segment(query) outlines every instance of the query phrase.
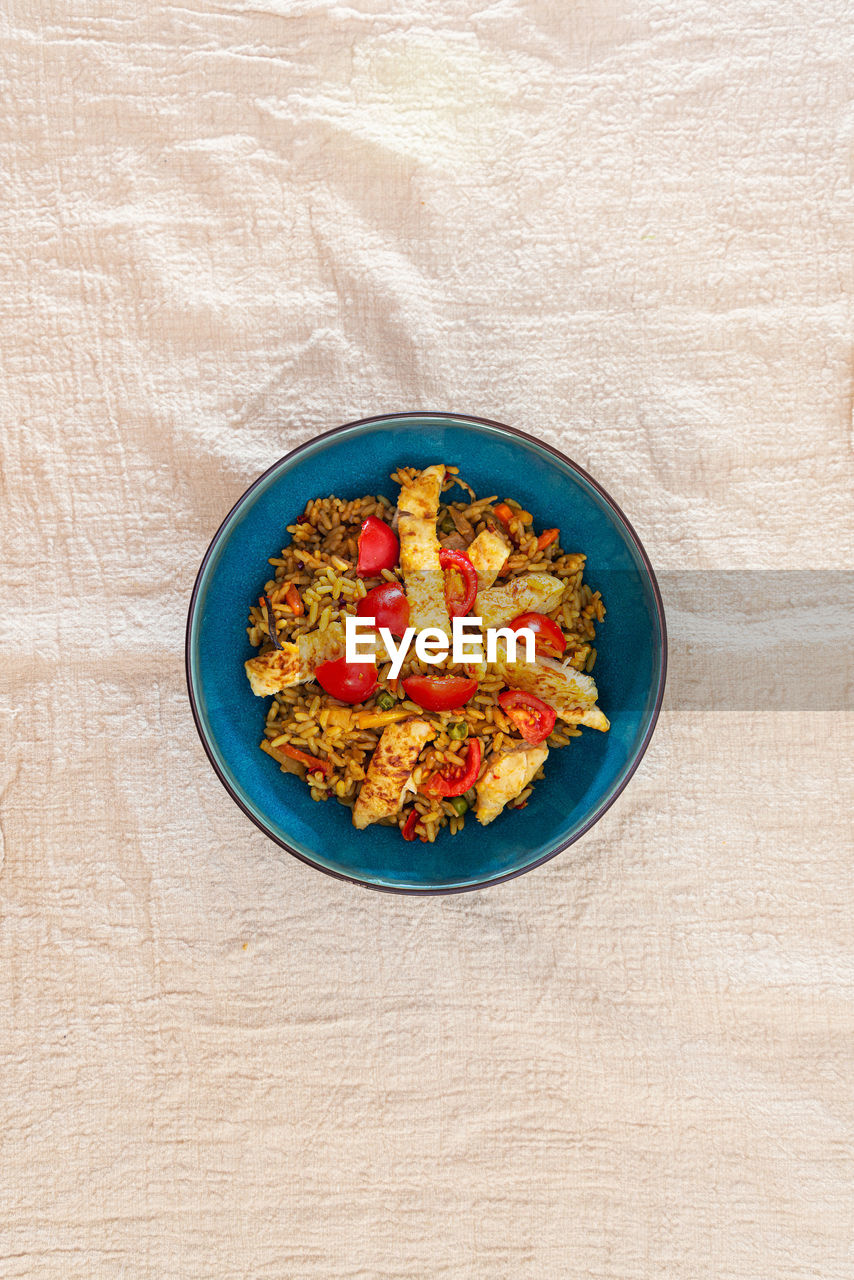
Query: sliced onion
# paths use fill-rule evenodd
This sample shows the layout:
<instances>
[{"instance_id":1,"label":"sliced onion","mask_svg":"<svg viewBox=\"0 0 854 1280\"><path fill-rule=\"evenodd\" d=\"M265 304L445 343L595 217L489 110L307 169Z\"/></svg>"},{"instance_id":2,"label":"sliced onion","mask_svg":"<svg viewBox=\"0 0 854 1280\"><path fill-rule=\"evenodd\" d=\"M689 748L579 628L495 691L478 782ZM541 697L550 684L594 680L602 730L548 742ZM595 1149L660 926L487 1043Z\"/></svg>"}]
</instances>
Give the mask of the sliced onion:
<instances>
[{"instance_id":1,"label":"sliced onion","mask_svg":"<svg viewBox=\"0 0 854 1280\"><path fill-rule=\"evenodd\" d=\"M267 621L267 629L272 645L278 650L282 650L283 646L278 637L273 609L267 594L261 596L265 606Z\"/></svg>"}]
</instances>

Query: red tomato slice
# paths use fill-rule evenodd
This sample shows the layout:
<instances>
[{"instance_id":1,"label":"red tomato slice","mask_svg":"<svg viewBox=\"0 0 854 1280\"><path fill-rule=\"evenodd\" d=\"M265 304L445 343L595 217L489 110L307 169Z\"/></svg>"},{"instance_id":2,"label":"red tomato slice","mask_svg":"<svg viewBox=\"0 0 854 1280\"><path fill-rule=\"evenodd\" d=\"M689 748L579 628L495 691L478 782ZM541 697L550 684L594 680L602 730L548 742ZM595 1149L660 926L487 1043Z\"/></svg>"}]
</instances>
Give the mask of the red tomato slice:
<instances>
[{"instance_id":1,"label":"red tomato slice","mask_svg":"<svg viewBox=\"0 0 854 1280\"><path fill-rule=\"evenodd\" d=\"M413 841L416 837L416 829L420 821L420 814L413 806L401 830L402 838L407 841Z\"/></svg>"},{"instance_id":2,"label":"red tomato slice","mask_svg":"<svg viewBox=\"0 0 854 1280\"><path fill-rule=\"evenodd\" d=\"M385 569L395 568L399 558L399 544L397 536L388 524L374 516L369 516L362 524L358 542L358 558L357 571L361 577L376 577Z\"/></svg>"},{"instance_id":3,"label":"red tomato slice","mask_svg":"<svg viewBox=\"0 0 854 1280\"><path fill-rule=\"evenodd\" d=\"M348 663L344 657L320 664L315 671L315 678L324 690L332 696L343 702L352 704L364 701L372 695L378 686L378 671L375 663L369 662Z\"/></svg>"},{"instance_id":4,"label":"red tomato slice","mask_svg":"<svg viewBox=\"0 0 854 1280\"><path fill-rule=\"evenodd\" d=\"M441 770L430 775L420 789L427 794L451 798L462 795L472 787L477 779L482 761L482 747L479 738L468 739L465 763L461 766L447 765Z\"/></svg>"},{"instance_id":5,"label":"red tomato slice","mask_svg":"<svg viewBox=\"0 0 854 1280\"><path fill-rule=\"evenodd\" d=\"M478 578L476 570L465 551L443 548L439 556L441 566L445 573L445 600L450 618L466 616L471 610L477 594ZM462 591L459 590L458 581L462 580Z\"/></svg>"},{"instance_id":6,"label":"red tomato slice","mask_svg":"<svg viewBox=\"0 0 854 1280\"><path fill-rule=\"evenodd\" d=\"M517 630L524 627L529 629L534 633L536 642L536 652L548 654L562 655L566 647L566 639L559 625L552 619L541 613L535 612L529 612L520 615L510 621L507 625L510 630Z\"/></svg>"},{"instance_id":7,"label":"red tomato slice","mask_svg":"<svg viewBox=\"0 0 854 1280\"><path fill-rule=\"evenodd\" d=\"M449 710L464 705L474 694L478 687L478 680L461 677L451 677L439 678L418 675L409 677L403 681L403 686L408 698L426 710L435 711Z\"/></svg>"},{"instance_id":8,"label":"red tomato slice","mask_svg":"<svg viewBox=\"0 0 854 1280\"><path fill-rule=\"evenodd\" d=\"M536 744L545 740L554 728L556 717L554 709L533 694L518 690L506 690L498 696L498 703L512 721L524 739L530 743Z\"/></svg>"},{"instance_id":9,"label":"red tomato slice","mask_svg":"<svg viewBox=\"0 0 854 1280\"><path fill-rule=\"evenodd\" d=\"M374 618L377 629L384 626L396 637L403 637L410 620L410 606L402 587L396 583L386 582L370 590L357 604L357 615L366 618Z\"/></svg>"}]
</instances>

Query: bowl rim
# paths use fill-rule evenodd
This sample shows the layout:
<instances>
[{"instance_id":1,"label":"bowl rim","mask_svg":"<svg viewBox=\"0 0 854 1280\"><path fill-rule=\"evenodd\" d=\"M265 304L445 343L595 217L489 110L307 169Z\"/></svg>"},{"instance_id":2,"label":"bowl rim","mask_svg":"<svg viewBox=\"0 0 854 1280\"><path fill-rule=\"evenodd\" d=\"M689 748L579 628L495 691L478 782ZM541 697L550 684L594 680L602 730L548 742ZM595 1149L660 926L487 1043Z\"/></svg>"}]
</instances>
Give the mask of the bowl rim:
<instances>
[{"instance_id":1,"label":"bowl rim","mask_svg":"<svg viewBox=\"0 0 854 1280\"><path fill-rule=\"evenodd\" d=\"M271 841L304 864L335 879L379 892L422 897L471 892L488 888L507 882L542 866L566 850L593 827L622 794L643 759L657 724L664 696L668 663L668 640L664 608L659 585L648 555L635 529L614 499L587 471L557 448L527 432L492 419L452 411L410 410L373 416L348 422L310 437L271 464L240 496L220 523L203 556L191 593L185 632L185 677L191 710L198 735L213 770L233 802ZM657 674L657 694L644 736L619 786L568 839L543 856L524 866L478 882L464 885L420 887L383 884L331 869L288 845L243 803L220 767L207 738L198 708L191 670L191 642L196 609L205 572L226 527L236 513L270 474L322 440L327 440L356 428L395 424L400 428L412 418L446 419L459 425L474 424L485 426L534 445L550 454L576 473L598 493L622 524L649 578L661 639Z\"/></svg>"}]
</instances>

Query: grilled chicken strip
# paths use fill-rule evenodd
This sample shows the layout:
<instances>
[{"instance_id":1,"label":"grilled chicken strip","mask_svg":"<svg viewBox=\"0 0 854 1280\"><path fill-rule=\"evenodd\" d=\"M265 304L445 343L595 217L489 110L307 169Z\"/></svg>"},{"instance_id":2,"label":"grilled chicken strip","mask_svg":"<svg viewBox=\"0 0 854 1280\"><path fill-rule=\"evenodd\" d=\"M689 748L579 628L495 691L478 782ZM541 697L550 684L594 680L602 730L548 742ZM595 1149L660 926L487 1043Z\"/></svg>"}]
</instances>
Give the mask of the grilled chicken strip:
<instances>
[{"instance_id":1,"label":"grilled chicken strip","mask_svg":"<svg viewBox=\"0 0 854 1280\"><path fill-rule=\"evenodd\" d=\"M451 626L444 595L444 575L439 561L440 546L436 531L436 520L445 473L445 464L437 464L424 469L410 485L402 488L398 502L399 516L400 561L407 596L410 606L410 624L418 631L426 627L436 627L450 635Z\"/></svg>"},{"instance_id":2,"label":"grilled chicken strip","mask_svg":"<svg viewBox=\"0 0 854 1280\"><path fill-rule=\"evenodd\" d=\"M520 795L548 756L549 751L545 744L514 747L508 751L493 755L485 772L476 785L477 800L475 809L477 820L483 825L487 825L501 813L506 804Z\"/></svg>"},{"instance_id":3,"label":"grilled chicken strip","mask_svg":"<svg viewBox=\"0 0 854 1280\"><path fill-rule=\"evenodd\" d=\"M345 655L345 632L340 623L331 623L324 632L314 631L306 633L295 643L285 643L280 650L270 649L247 661L245 667L253 692L258 696L266 696L312 679L318 666ZM373 644L374 660L378 663L388 662L391 656L380 635L360 636L360 652L370 651L369 643Z\"/></svg>"},{"instance_id":4,"label":"grilled chicken strip","mask_svg":"<svg viewBox=\"0 0 854 1280\"><path fill-rule=\"evenodd\" d=\"M506 585L479 591L476 599L475 614L481 617L484 628L501 626L523 613L533 611L548 613L556 607L562 598L565 583L552 575L541 573L533 573L509 581Z\"/></svg>"},{"instance_id":5,"label":"grilled chicken strip","mask_svg":"<svg viewBox=\"0 0 854 1280\"><path fill-rule=\"evenodd\" d=\"M483 592L493 585L510 552L508 545L499 535L487 529L483 529L467 547L467 553L478 574L478 591Z\"/></svg>"},{"instance_id":6,"label":"grilled chicken strip","mask_svg":"<svg viewBox=\"0 0 854 1280\"><path fill-rule=\"evenodd\" d=\"M532 693L553 708L560 719L571 724L578 724L604 731L610 728L608 719L596 704L598 695L596 684L591 676L546 657L539 657L532 664L520 659L510 664L506 659L506 647L500 638L497 647L498 660L493 667L510 687Z\"/></svg>"},{"instance_id":7,"label":"grilled chicken strip","mask_svg":"<svg viewBox=\"0 0 854 1280\"><path fill-rule=\"evenodd\" d=\"M414 716L386 727L374 752L363 784L353 808L352 820L355 828L362 829L380 820L394 815L400 807L404 787L409 779L422 748L435 735L427 720Z\"/></svg>"},{"instance_id":8,"label":"grilled chicken strip","mask_svg":"<svg viewBox=\"0 0 854 1280\"><path fill-rule=\"evenodd\" d=\"M300 637L297 643L284 643L280 649L271 649L252 658L245 662L245 668L253 693L259 696L267 696L311 679L317 667L343 655L345 651L345 638L343 628L337 624L333 624L324 631L310 632Z\"/></svg>"}]
</instances>

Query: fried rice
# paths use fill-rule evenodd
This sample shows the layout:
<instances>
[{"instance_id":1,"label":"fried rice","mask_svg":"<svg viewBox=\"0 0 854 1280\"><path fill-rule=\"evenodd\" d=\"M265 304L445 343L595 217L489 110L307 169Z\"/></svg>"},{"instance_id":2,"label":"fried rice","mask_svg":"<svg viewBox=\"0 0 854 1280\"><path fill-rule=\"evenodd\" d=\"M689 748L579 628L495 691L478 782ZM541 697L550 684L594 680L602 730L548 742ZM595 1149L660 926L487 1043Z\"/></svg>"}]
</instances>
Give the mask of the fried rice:
<instances>
[{"instance_id":1,"label":"fried rice","mask_svg":"<svg viewBox=\"0 0 854 1280\"><path fill-rule=\"evenodd\" d=\"M447 676L467 674L450 656L441 664L424 664L411 649L396 681L389 682L390 663L379 664L379 686L371 698L352 706L333 697L313 678L275 692L266 713L261 748L286 771L303 779L315 802L333 798L352 809L360 793L373 755L387 726L410 715L429 722L432 738L420 752L395 814L378 819L381 824L404 828L416 809L418 838L432 842L443 828L456 835L474 813L479 798L474 785L460 797L448 798L423 790L425 780L443 769L464 765L467 742L478 737L482 748L481 779L490 761L525 743L497 699L507 683L499 671L481 667L477 692L464 706L441 712L428 711L407 697L403 682L412 675ZM380 493L348 500L333 496L312 498L287 530L291 541L268 561L274 572L265 584L265 596L249 610L248 638L259 654L272 652L270 626L274 626L279 643L295 642L343 623L370 589L385 581L406 584L400 566L368 579L357 574L359 533L365 520L372 515L394 527L395 505ZM452 466L446 469L435 529L440 544L465 548L485 529L498 533L508 543L508 556L498 576L498 586L531 573L547 573L564 583L559 603L546 614L560 629L567 645L562 659L567 669L590 674L596 661L596 628L606 615L601 595L584 581L586 555L562 548L558 530L536 531L531 513L512 497L477 497ZM550 749L562 749L583 732L579 725L558 719L544 744ZM523 809L544 771L541 766L527 785L506 803L506 810ZM419 479L417 468L400 468L390 478L405 490ZM324 761L324 772L310 770L285 749Z\"/></svg>"}]
</instances>

